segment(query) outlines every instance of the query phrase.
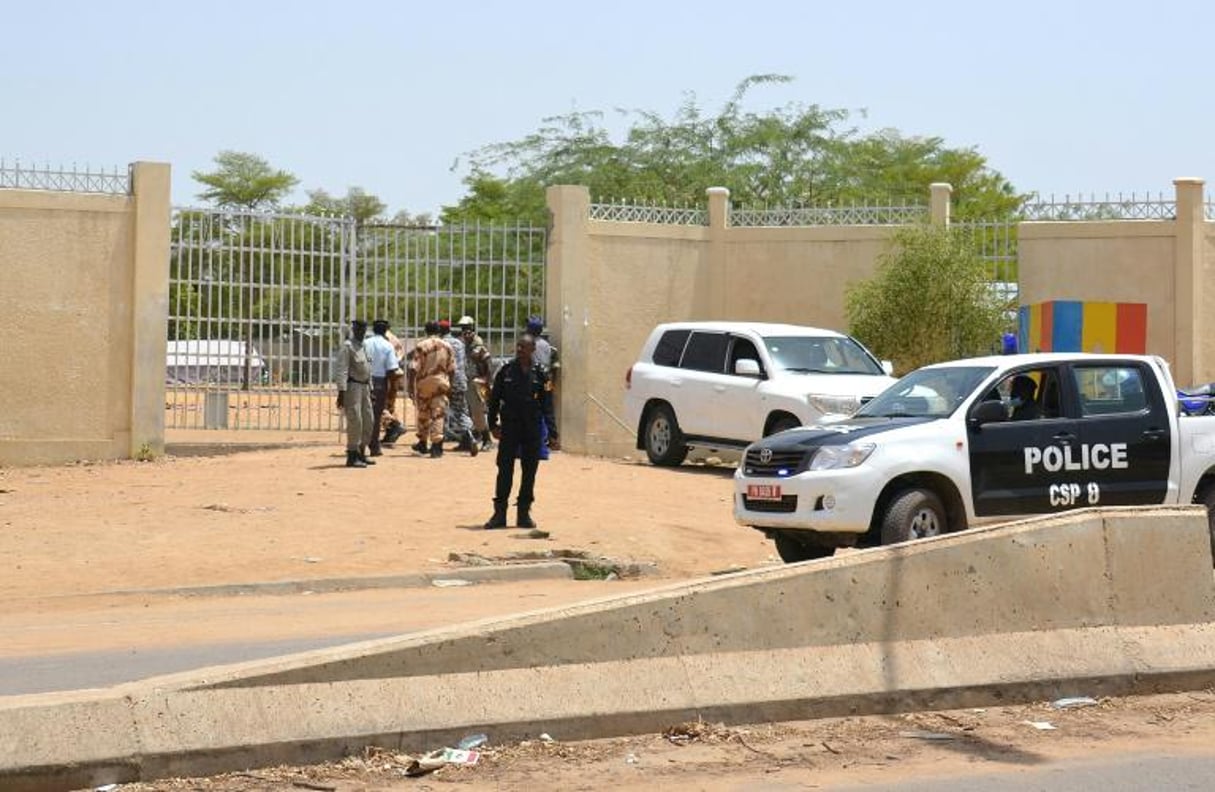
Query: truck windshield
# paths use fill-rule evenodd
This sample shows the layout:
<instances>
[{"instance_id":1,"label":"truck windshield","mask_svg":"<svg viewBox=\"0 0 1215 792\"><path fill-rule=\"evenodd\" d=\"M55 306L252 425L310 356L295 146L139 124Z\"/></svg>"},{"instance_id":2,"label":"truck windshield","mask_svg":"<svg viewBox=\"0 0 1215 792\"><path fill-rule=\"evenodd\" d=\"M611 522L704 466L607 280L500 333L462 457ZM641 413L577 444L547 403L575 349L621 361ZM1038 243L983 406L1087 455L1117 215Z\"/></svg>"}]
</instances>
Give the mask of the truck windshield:
<instances>
[{"instance_id":1,"label":"truck windshield","mask_svg":"<svg viewBox=\"0 0 1215 792\"><path fill-rule=\"evenodd\" d=\"M858 374L875 375L885 374L880 365L859 343L848 337L826 337L792 336L788 337L765 337L764 342L775 367L780 370L801 373Z\"/></svg>"},{"instance_id":2,"label":"truck windshield","mask_svg":"<svg viewBox=\"0 0 1215 792\"><path fill-rule=\"evenodd\" d=\"M952 366L919 369L907 375L862 407L853 417L924 417L943 418L951 414L995 368L987 366L961 367Z\"/></svg>"}]
</instances>

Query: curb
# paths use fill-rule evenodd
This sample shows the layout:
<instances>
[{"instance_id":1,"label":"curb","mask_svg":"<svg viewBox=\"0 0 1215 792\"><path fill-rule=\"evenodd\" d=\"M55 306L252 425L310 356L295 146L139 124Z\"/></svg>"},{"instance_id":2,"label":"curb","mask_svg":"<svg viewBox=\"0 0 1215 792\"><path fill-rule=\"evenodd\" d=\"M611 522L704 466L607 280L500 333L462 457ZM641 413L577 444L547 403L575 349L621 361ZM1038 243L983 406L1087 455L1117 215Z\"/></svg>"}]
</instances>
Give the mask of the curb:
<instances>
[{"instance_id":1,"label":"curb","mask_svg":"<svg viewBox=\"0 0 1215 792\"><path fill-rule=\"evenodd\" d=\"M330 593L361 590L456 585L470 585L495 582L513 582L556 579L572 580L574 576L572 567L563 561L478 567L430 572L407 573L398 575L362 577L307 579L254 583L241 583L162 588L117 590L101 592L92 596L130 596L171 595L191 597L222 597L246 595L274 595L312 593Z\"/></svg>"},{"instance_id":2,"label":"curb","mask_svg":"<svg viewBox=\"0 0 1215 792\"><path fill-rule=\"evenodd\" d=\"M337 447L333 440L305 440L307 441L284 442L187 442L165 443L165 455L181 458L196 457L224 456L248 452L300 448Z\"/></svg>"}]
</instances>

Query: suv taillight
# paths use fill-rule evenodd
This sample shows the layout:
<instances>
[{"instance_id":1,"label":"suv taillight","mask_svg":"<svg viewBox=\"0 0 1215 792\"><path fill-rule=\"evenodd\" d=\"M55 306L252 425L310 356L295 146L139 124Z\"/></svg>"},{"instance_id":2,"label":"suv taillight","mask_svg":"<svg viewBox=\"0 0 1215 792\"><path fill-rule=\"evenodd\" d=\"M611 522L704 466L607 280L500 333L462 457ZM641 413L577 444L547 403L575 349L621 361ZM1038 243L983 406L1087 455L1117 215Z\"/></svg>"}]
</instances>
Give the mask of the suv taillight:
<instances>
[{"instance_id":1,"label":"suv taillight","mask_svg":"<svg viewBox=\"0 0 1215 792\"><path fill-rule=\"evenodd\" d=\"M631 387L632 366L630 366L626 373L626 389L630 389Z\"/></svg>"}]
</instances>

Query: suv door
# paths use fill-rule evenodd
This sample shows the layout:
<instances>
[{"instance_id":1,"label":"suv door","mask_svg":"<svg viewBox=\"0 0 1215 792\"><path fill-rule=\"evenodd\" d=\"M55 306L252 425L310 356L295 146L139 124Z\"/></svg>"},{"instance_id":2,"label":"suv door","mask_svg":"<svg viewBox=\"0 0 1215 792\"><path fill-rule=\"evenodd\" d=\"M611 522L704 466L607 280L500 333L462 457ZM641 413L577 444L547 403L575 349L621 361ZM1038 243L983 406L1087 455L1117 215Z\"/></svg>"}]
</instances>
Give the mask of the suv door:
<instances>
[{"instance_id":1,"label":"suv door","mask_svg":"<svg viewBox=\"0 0 1215 792\"><path fill-rule=\"evenodd\" d=\"M745 336L731 334L724 378L712 386L716 404L713 409L720 437L736 441L740 444L750 443L763 435L763 401L757 393L766 375L764 363L754 342ZM760 369L760 377L740 375L734 372L738 360L754 360Z\"/></svg>"},{"instance_id":2,"label":"suv door","mask_svg":"<svg viewBox=\"0 0 1215 792\"><path fill-rule=\"evenodd\" d=\"M729 338L727 333L695 330L689 338L680 363L680 383L673 394L672 404L677 414L677 419L684 436L690 441L700 438L721 438L723 429L718 422L719 405L718 398L725 388L725 369Z\"/></svg>"},{"instance_id":3,"label":"suv door","mask_svg":"<svg viewBox=\"0 0 1215 792\"><path fill-rule=\"evenodd\" d=\"M1084 480L1085 505L1130 505L1163 503L1167 495L1172 449L1168 407L1153 372L1140 360L1071 364L1071 379L1077 395L1080 438L1085 450L1079 463L1085 464Z\"/></svg>"},{"instance_id":4,"label":"suv door","mask_svg":"<svg viewBox=\"0 0 1215 792\"><path fill-rule=\"evenodd\" d=\"M968 420L968 438L972 496L976 517L1044 513L1087 504L1067 501L1079 492L1082 496L1084 477L1066 463L1077 455L1080 442L1078 423L1070 396L1070 382L1059 366L1037 366L1010 372L970 407L972 416L982 402L998 401L1005 407L1005 419L976 426ZM1033 383L1033 396L1024 405L1013 405L1013 391L1021 377Z\"/></svg>"}]
</instances>

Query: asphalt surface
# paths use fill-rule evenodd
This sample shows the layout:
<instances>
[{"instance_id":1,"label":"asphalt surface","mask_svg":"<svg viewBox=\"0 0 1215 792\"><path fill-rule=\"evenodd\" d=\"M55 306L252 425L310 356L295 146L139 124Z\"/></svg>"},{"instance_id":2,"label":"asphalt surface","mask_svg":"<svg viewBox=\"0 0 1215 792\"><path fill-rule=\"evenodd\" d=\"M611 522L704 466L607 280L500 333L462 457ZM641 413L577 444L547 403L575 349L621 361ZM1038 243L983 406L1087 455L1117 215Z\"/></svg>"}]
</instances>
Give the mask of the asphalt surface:
<instances>
[{"instance_id":1,"label":"asphalt surface","mask_svg":"<svg viewBox=\"0 0 1215 792\"><path fill-rule=\"evenodd\" d=\"M30 657L0 659L0 696L32 694L106 687L156 676L216 666L275 657L389 636L397 633L371 633L362 635L323 637L244 643L228 643L160 649L132 648L128 650L58 654Z\"/></svg>"},{"instance_id":2,"label":"asphalt surface","mask_svg":"<svg viewBox=\"0 0 1215 792\"><path fill-rule=\"evenodd\" d=\"M1054 762L1050 764L997 773L984 773L955 778L938 778L886 784L871 784L837 787L841 792L862 789L872 792L1022 792L1178 792L1185 790L1205 791L1215 789L1215 756L1173 755L1165 753L1137 755L1112 759L1106 758L1078 761ZM783 788L775 785L766 789L778 790Z\"/></svg>"}]
</instances>

